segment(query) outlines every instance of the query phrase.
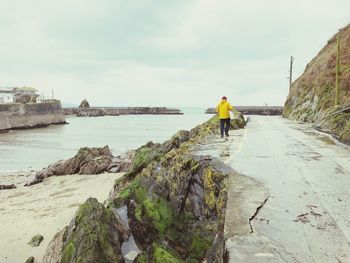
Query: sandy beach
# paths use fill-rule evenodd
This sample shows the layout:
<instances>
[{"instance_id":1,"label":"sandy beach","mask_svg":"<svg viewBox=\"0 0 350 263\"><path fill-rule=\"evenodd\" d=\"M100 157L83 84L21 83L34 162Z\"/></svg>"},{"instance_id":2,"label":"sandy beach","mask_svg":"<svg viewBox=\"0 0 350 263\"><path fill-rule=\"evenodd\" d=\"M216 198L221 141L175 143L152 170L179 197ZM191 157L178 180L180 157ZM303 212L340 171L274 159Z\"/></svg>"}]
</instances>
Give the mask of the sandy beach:
<instances>
[{"instance_id":1,"label":"sandy beach","mask_svg":"<svg viewBox=\"0 0 350 263\"><path fill-rule=\"evenodd\" d=\"M106 200L115 180L123 174L80 175L76 175L53 177L46 179L43 183L28 187L23 186L34 173L23 172L14 174L1 175L1 182L8 184L15 183L18 189L6 190L0 191L0 222L1 228L0 251L0 263L23 263L29 256L34 256L36 263L41 262L47 246L54 234L70 223L78 206L82 203L89 197L95 197L101 202ZM39 247L33 248L27 244L35 234L40 234L44 236L44 240Z\"/></svg>"}]
</instances>

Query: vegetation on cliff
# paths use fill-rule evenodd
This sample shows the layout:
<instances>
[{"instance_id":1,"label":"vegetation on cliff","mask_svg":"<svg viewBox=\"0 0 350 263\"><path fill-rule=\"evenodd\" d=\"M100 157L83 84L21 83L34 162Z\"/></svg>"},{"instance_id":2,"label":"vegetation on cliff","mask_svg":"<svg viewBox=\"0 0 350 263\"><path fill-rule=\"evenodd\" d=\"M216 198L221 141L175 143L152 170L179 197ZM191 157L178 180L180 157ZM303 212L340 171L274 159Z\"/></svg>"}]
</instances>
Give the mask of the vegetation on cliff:
<instances>
[{"instance_id":1,"label":"vegetation on cliff","mask_svg":"<svg viewBox=\"0 0 350 263\"><path fill-rule=\"evenodd\" d=\"M350 109L346 110L350 107L350 24L342 29L333 37L329 40L327 44L311 62L307 66L304 72L293 84L284 108L284 117L302 121L314 122L316 126L335 135L343 142L350 143Z\"/></svg>"}]
</instances>

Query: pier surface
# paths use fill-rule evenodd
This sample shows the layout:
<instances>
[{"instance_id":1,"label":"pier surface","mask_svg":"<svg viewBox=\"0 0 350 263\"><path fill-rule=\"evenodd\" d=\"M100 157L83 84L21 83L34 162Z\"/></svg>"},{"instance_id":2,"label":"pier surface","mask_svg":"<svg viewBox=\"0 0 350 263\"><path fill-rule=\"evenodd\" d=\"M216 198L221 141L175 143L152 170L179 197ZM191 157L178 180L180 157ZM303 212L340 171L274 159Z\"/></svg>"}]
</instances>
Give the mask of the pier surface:
<instances>
[{"instance_id":1,"label":"pier surface","mask_svg":"<svg viewBox=\"0 0 350 263\"><path fill-rule=\"evenodd\" d=\"M268 262L323 262L327 263L350 262L350 196L349 192L350 180L350 147L338 143L329 136L316 131L308 124L302 124L284 119L280 117L252 116L245 130L230 131L229 139L213 138L209 146L205 146L204 153L219 158L237 172L229 180L225 230L226 246L229 256L229 262L257 262L261 263Z\"/></svg>"}]
</instances>

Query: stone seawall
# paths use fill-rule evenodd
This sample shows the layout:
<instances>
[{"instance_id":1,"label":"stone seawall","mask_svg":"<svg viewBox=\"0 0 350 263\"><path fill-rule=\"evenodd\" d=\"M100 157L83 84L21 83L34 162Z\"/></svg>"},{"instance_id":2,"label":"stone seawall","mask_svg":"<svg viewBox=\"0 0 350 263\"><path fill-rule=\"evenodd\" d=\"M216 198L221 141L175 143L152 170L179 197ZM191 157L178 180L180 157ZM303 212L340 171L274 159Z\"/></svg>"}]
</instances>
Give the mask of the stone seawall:
<instances>
[{"instance_id":1,"label":"stone seawall","mask_svg":"<svg viewBox=\"0 0 350 263\"><path fill-rule=\"evenodd\" d=\"M66 123L62 108L60 101L50 101L51 102L21 104L19 103L5 104L0 104L0 131L15 129L21 129L39 127L47 126L51 124L62 124Z\"/></svg>"},{"instance_id":2,"label":"stone seawall","mask_svg":"<svg viewBox=\"0 0 350 263\"><path fill-rule=\"evenodd\" d=\"M96 112L102 113L95 116L101 116L108 115L112 116L125 115L139 115L143 114L164 115L181 115L183 114L181 110L176 108L158 107L92 107L87 109L81 108L64 108L64 115L83 115L87 116L91 113Z\"/></svg>"}]
</instances>

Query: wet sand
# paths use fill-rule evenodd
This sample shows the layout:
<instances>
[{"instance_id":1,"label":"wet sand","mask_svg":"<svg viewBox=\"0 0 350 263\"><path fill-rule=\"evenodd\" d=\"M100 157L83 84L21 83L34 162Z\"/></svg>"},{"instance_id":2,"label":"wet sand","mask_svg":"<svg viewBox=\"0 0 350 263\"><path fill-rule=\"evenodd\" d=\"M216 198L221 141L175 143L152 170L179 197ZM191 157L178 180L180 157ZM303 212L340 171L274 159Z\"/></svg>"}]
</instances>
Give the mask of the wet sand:
<instances>
[{"instance_id":1,"label":"wet sand","mask_svg":"<svg viewBox=\"0 0 350 263\"><path fill-rule=\"evenodd\" d=\"M29 256L34 256L36 263L41 262L47 246L54 234L70 223L79 205L85 201L88 197L95 197L101 202L106 200L115 180L123 174L80 175L53 177L46 179L43 183L28 187L23 187L24 183L28 181L32 174L23 172L15 175L0 175L1 183L9 184L14 183L17 185L17 189L7 190L0 191L0 224L1 228L0 251L0 263L23 263ZM44 236L44 240L39 247L33 248L27 244L35 234L40 234Z\"/></svg>"}]
</instances>

